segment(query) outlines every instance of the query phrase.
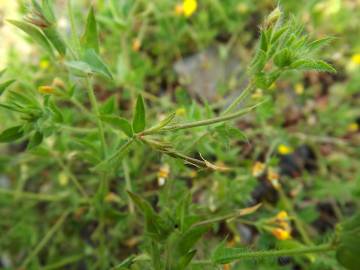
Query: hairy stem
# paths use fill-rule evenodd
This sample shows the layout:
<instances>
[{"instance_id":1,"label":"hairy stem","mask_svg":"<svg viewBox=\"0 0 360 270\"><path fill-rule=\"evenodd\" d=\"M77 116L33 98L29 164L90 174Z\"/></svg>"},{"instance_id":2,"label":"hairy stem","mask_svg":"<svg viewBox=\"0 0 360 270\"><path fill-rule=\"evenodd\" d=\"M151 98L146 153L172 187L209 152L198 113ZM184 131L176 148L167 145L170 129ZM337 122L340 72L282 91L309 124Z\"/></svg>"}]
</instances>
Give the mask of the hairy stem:
<instances>
[{"instance_id":1,"label":"hairy stem","mask_svg":"<svg viewBox=\"0 0 360 270\"><path fill-rule=\"evenodd\" d=\"M267 257L290 256L297 256L312 253L322 253L331 251L335 249L335 246L331 243L320 245L293 249L274 250L256 251L248 251L250 252L239 250L239 254L231 254L223 256L215 263L224 264L236 260L245 259L258 258L258 259Z\"/></svg>"},{"instance_id":2,"label":"hairy stem","mask_svg":"<svg viewBox=\"0 0 360 270\"><path fill-rule=\"evenodd\" d=\"M53 226L45 235L43 238L27 257L22 264L20 268L25 269L27 265L31 262L34 257L38 255L38 254L45 246L50 240L55 233L60 229L62 225L65 221L69 213L69 211L67 211L62 214Z\"/></svg>"},{"instance_id":3,"label":"hairy stem","mask_svg":"<svg viewBox=\"0 0 360 270\"><path fill-rule=\"evenodd\" d=\"M173 131L177 130L193 128L198 127L212 125L217 123L224 122L230 120L235 119L253 110L257 107L265 102L266 101L261 102L254 105L238 111L238 112L221 116L216 117L209 119L197 121L192 122L183 124L178 124L165 127L160 130L156 131L157 134L157 132L168 131ZM153 134L150 130L146 130L139 134L141 136Z\"/></svg>"},{"instance_id":4,"label":"hairy stem","mask_svg":"<svg viewBox=\"0 0 360 270\"><path fill-rule=\"evenodd\" d=\"M99 107L97 101L94 91L91 81L92 80L88 77L87 76L86 81L86 82L88 94L92 108L96 118L100 139L101 145L101 149L103 158L106 158L107 152L105 136L104 127L100 117Z\"/></svg>"},{"instance_id":5,"label":"hairy stem","mask_svg":"<svg viewBox=\"0 0 360 270\"><path fill-rule=\"evenodd\" d=\"M235 100L226 108L222 114L225 115L226 115L230 113L239 105L241 101L247 97L250 93L251 92L256 88L255 84L253 82L249 82L249 83L247 86Z\"/></svg>"}]
</instances>

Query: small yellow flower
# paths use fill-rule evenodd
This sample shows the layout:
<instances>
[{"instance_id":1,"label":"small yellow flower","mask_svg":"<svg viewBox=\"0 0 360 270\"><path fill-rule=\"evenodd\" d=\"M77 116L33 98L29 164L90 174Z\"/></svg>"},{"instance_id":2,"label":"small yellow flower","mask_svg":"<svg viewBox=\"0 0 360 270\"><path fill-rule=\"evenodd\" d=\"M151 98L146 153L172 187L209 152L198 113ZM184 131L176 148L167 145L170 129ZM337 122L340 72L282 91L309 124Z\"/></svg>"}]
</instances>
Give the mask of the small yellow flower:
<instances>
[{"instance_id":1,"label":"small yellow flower","mask_svg":"<svg viewBox=\"0 0 360 270\"><path fill-rule=\"evenodd\" d=\"M291 238L290 231L279 228L275 228L271 230L271 233L279 240L286 240Z\"/></svg>"},{"instance_id":2,"label":"small yellow flower","mask_svg":"<svg viewBox=\"0 0 360 270\"><path fill-rule=\"evenodd\" d=\"M42 94L54 94L55 90L55 88L51 86L41 86L38 88L38 92Z\"/></svg>"},{"instance_id":3,"label":"small yellow flower","mask_svg":"<svg viewBox=\"0 0 360 270\"><path fill-rule=\"evenodd\" d=\"M281 143L278 147L278 149L277 149L279 154L283 155L287 155L293 152L293 149L290 147L286 145L282 144Z\"/></svg>"},{"instance_id":4,"label":"small yellow flower","mask_svg":"<svg viewBox=\"0 0 360 270\"><path fill-rule=\"evenodd\" d=\"M170 170L170 168L168 164L165 164L161 166L158 172L158 184L159 186L163 186L164 185L166 180L169 176Z\"/></svg>"},{"instance_id":5,"label":"small yellow flower","mask_svg":"<svg viewBox=\"0 0 360 270\"><path fill-rule=\"evenodd\" d=\"M279 176L278 171L277 173L274 169L270 168L269 168L267 172L267 179L271 181L275 180L279 180Z\"/></svg>"},{"instance_id":6,"label":"small yellow flower","mask_svg":"<svg viewBox=\"0 0 360 270\"><path fill-rule=\"evenodd\" d=\"M61 187L62 186L67 186L69 181L69 180L68 176L64 173L63 172L59 174L58 177L58 181Z\"/></svg>"},{"instance_id":7,"label":"small yellow flower","mask_svg":"<svg viewBox=\"0 0 360 270\"><path fill-rule=\"evenodd\" d=\"M132 43L132 50L135 52L139 51L141 47L141 41L137 38L135 38Z\"/></svg>"},{"instance_id":8,"label":"small yellow flower","mask_svg":"<svg viewBox=\"0 0 360 270\"><path fill-rule=\"evenodd\" d=\"M183 107L179 108L178 108L175 113L176 113L177 116L185 116L186 114L186 109Z\"/></svg>"},{"instance_id":9,"label":"small yellow flower","mask_svg":"<svg viewBox=\"0 0 360 270\"><path fill-rule=\"evenodd\" d=\"M267 166L263 163L258 161L253 165L252 170L252 175L255 177L257 177L261 175L264 171L266 167Z\"/></svg>"},{"instance_id":10,"label":"small yellow flower","mask_svg":"<svg viewBox=\"0 0 360 270\"><path fill-rule=\"evenodd\" d=\"M269 168L267 172L267 179L275 189L278 189L280 186L279 180L280 176L279 175L276 171L271 168Z\"/></svg>"},{"instance_id":11,"label":"small yellow flower","mask_svg":"<svg viewBox=\"0 0 360 270\"><path fill-rule=\"evenodd\" d=\"M357 65L360 65L360 53L358 53L354 54L351 58L351 62Z\"/></svg>"},{"instance_id":12,"label":"small yellow flower","mask_svg":"<svg viewBox=\"0 0 360 270\"><path fill-rule=\"evenodd\" d=\"M223 270L230 270L231 268L230 264L224 264L223 266Z\"/></svg>"},{"instance_id":13,"label":"small yellow flower","mask_svg":"<svg viewBox=\"0 0 360 270\"><path fill-rule=\"evenodd\" d=\"M304 92L304 88L303 84L299 83L297 83L296 85L295 83L294 89L296 94L298 95L302 95Z\"/></svg>"},{"instance_id":14,"label":"small yellow flower","mask_svg":"<svg viewBox=\"0 0 360 270\"><path fill-rule=\"evenodd\" d=\"M181 16L179 15L183 15L184 11L183 6L182 4L177 4L175 7L175 14Z\"/></svg>"},{"instance_id":15,"label":"small yellow flower","mask_svg":"<svg viewBox=\"0 0 360 270\"><path fill-rule=\"evenodd\" d=\"M48 69L49 65L50 65L48 60L43 59L43 60L40 61L39 65L42 70L44 70Z\"/></svg>"},{"instance_id":16,"label":"small yellow flower","mask_svg":"<svg viewBox=\"0 0 360 270\"><path fill-rule=\"evenodd\" d=\"M351 123L350 123L347 128L348 131L352 133L354 133L358 131L359 129L359 125L355 122Z\"/></svg>"},{"instance_id":17,"label":"small yellow flower","mask_svg":"<svg viewBox=\"0 0 360 270\"><path fill-rule=\"evenodd\" d=\"M285 211L283 210L281 211L276 215L276 219L279 220L287 220L288 218L288 213Z\"/></svg>"},{"instance_id":18,"label":"small yellow flower","mask_svg":"<svg viewBox=\"0 0 360 270\"><path fill-rule=\"evenodd\" d=\"M184 0L183 3L183 12L185 17L189 17L196 11L197 7L197 0Z\"/></svg>"}]
</instances>

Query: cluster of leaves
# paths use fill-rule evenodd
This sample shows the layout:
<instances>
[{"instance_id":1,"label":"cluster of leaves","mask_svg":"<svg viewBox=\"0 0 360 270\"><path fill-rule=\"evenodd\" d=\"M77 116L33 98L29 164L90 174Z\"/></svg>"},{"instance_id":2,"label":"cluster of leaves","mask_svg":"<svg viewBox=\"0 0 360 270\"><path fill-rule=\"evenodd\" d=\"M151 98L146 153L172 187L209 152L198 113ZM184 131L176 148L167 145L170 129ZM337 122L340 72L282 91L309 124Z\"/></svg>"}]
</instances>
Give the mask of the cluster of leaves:
<instances>
[{"instance_id":1,"label":"cluster of leaves","mask_svg":"<svg viewBox=\"0 0 360 270\"><path fill-rule=\"evenodd\" d=\"M328 44L332 39L328 37L313 41L308 36L304 34L304 28L292 17L284 23L282 18L280 9L276 8L269 16L261 28L260 32L259 45L250 68L254 76L255 85L260 88L267 89L276 81L283 72L290 70L308 71L313 70L321 72L337 72L332 66L324 61L316 58L315 54L319 49ZM269 70L273 66L275 70Z\"/></svg>"}]
</instances>

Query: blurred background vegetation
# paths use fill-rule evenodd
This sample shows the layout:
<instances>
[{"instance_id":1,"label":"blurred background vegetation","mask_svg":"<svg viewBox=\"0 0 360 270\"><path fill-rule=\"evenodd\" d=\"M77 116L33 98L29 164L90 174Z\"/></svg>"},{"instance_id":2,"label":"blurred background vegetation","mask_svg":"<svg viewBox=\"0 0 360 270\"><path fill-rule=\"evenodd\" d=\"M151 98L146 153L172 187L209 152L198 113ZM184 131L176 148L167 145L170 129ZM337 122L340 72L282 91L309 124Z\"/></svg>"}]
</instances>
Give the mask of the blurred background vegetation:
<instances>
[{"instance_id":1,"label":"blurred background vegetation","mask_svg":"<svg viewBox=\"0 0 360 270\"><path fill-rule=\"evenodd\" d=\"M292 14L304 24L304 31L312 34L315 39L330 36L335 38L319 54L337 69L337 74L311 72L287 74L268 89L257 89L250 99L269 97L271 101L232 125L219 126L213 129L199 128L192 132L184 131L166 136L168 140L189 155L199 157L199 153L213 163L234 168L230 173L202 171L136 144L109 182L110 190L106 197L106 233L100 230L95 210L85 206L72 180L75 176L89 195L95 193L99 180L88 168L94 163L92 133L70 135L66 127L93 128L81 111L90 107L85 91L75 78L71 77L24 34L5 20L23 18L30 1L14 1L0 0L0 69L8 68L2 80L16 79L15 90L32 92L39 101L44 97L38 90L40 86L53 85L73 94L71 100L58 100L64 126L49 125L45 128L56 131L44 139L43 144L26 152L27 138L14 143L0 146L0 269L101 269L97 259L99 242L106 241L105 253L109 269L131 254L140 253L143 248L141 229L143 220L129 204L125 190L130 188L146 197L158 209L171 209L188 189L193 196L193 213L208 217L261 202L264 206L245 221L224 222L217 224L198 246L198 259L207 258L215 246L226 237L229 246L266 248L300 244L304 240L298 226L292 221L291 235L285 238L261 226L283 211L300 223L310 241L318 243L328 238L336 224L359 210L360 184L360 109L360 0L313 0L279 1L285 13ZM256 46L260 25L266 15L278 4L275 0L199 0L196 10L187 16L181 8L182 1L158 0L106 0L90 1L72 0L79 34L85 22L87 10L92 3L95 8L101 41L100 53L114 75L112 82L100 78L95 81L95 91L103 112L116 112L129 119L138 92L142 93L146 101L151 121L155 123L170 112L176 112L176 117L183 121L197 120L215 115L233 95L242 89L247 80L246 71ZM223 269L340 269L332 256L309 257L298 259L287 258L259 263L240 262ZM66 1L55 1L59 29L67 36L70 31ZM18 116L0 107L0 131L22 121ZM271 184L270 179L279 180L284 189L281 195ZM210 269L195 265L192 269Z\"/></svg>"}]
</instances>

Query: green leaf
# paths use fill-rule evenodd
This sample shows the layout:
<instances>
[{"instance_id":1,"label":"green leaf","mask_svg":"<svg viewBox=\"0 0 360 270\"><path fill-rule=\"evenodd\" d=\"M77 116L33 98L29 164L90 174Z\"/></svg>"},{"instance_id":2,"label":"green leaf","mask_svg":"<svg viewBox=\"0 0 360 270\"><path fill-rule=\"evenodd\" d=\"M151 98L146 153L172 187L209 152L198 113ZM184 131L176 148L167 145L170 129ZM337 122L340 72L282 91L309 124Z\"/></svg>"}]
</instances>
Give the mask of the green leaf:
<instances>
[{"instance_id":1,"label":"green leaf","mask_svg":"<svg viewBox=\"0 0 360 270\"><path fill-rule=\"evenodd\" d=\"M347 269L351 270L355 270L359 269L360 261L360 214L358 214L351 219L340 225L340 230L339 245L336 251L336 257L340 264L341 264Z\"/></svg>"},{"instance_id":2,"label":"green leaf","mask_svg":"<svg viewBox=\"0 0 360 270\"><path fill-rule=\"evenodd\" d=\"M161 129L171 123L171 121L175 118L176 114L177 113L173 112L164 119L154 126L147 130L147 132L152 133L150 132L155 132Z\"/></svg>"},{"instance_id":3,"label":"green leaf","mask_svg":"<svg viewBox=\"0 0 360 270\"><path fill-rule=\"evenodd\" d=\"M196 250L192 250L185 255L179 258L178 259L176 269L182 270L187 269L186 267L190 264L193 258L196 254Z\"/></svg>"},{"instance_id":4,"label":"green leaf","mask_svg":"<svg viewBox=\"0 0 360 270\"><path fill-rule=\"evenodd\" d=\"M235 249L226 248L225 244L226 242L226 240L224 240L217 246L212 254L211 259L213 263L218 264L224 264L229 263L233 261L232 255L237 254L237 252L241 249L237 249L237 251L235 251ZM243 249L244 251L246 250L244 249Z\"/></svg>"},{"instance_id":5,"label":"green leaf","mask_svg":"<svg viewBox=\"0 0 360 270\"><path fill-rule=\"evenodd\" d=\"M113 268L111 269L118 270L122 270L129 269L134 262L134 260L136 257L135 255L131 255L131 256L122 261L121 263L117 265Z\"/></svg>"},{"instance_id":6,"label":"green leaf","mask_svg":"<svg viewBox=\"0 0 360 270\"><path fill-rule=\"evenodd\" d=\"M54 23L56 19L54 14L53 7L53 1L49 0L42 0L42 9L43 13L48 21L52 23Z\"/></svg>"},{"instance_id":7,"label":"green leaf","mask_svg":"<svg viewBox=\"0 0 360 270\"><path fill-rule=\"evenodd\" d=\"M93 7L91 7L88 14L87 21L84 33L81 39L81 44L84 49L91 49L95 50L96 53L99 53L99 46L98 35L97 24Z\"/></svg>"},{"instance_id":8,"label":"green leaf","mask_svg":"<svg viewBox=\"0 0 360 270\"><path fill-rule=\"evenodd\" d=\"M65 64L75 76L84 77L88 75L93 73L91 68L90 65L82 61L67 61L69 62L65 62Z\"/></svg>"},{"instance_id":9,"label":"green leaf","mask_svg":"<svg viewBox=\"0 0 360 270\"><path fill-rule=\"evenodd\" d=\"M321 39L320 39L310 42L307 46L308 50L311 52L318 50L326 46L332 41L334 40L334 37L326 37Z\"/></svg>"},{"instance_id":10,"label":"green leaf","mask_svg":"<svg viewBox=\"0 0 360 270\"><path fill-rule=\"evenodd\" d=\"M124 132L128 137L133 137L133 130L131 125L128 120L125 119L117 116L107 115L101 116L101 118L104 122L105 122L109 124L115 128L120 130Z\"/></svg>"},{"instance_id":11,"label":"green leaf","mask_svg":"<svg viewBox=\"0 0 360 270\"><path fill-rule=\"evenodd\" d=\"M8 20L8 22L9 22L17 27L26 33L31 37L41 46L52 56L54 55L51 45L48 40L40 30L34 26L28 23L14 20Z\"/></svg>"},{"instance_id":12,"label":"green leaf","mask_svg":"<svg viewBox=\"0 0 360 270\"><path fill-rule=\"evenodd\" d=\"M109 114L114 114L116 112L117 108L117 104L116 95L113 95L109 98L102 104L101 105L99 109L101 115L102 114L106 115Z\"/></svg>"},{"instance_id":13,"label":"green leaf","mask_svg":"<svg viewBox=\"0 0 360 270\"><path fill-rule=\"evenodd\" d=\"M0 83L0 97L4 92L11 84L15 82L15 80L9 80L3 83Z\"/></svg>"},{"instance_id":14,"label":"green leaf","mask_svg":"<svg viewBox=\"0 0 360 270\"><path fill-rule=\"evenodd\" d=\"M183 234L181 236L176 248L178 253L182 256L186 255L194 246L199 239L209 230L209 226L195 226L197 227L192 227Z\"/></svg>"},{"instance_id":15,"label":"green leaf","mask_svg":"<svg viewBox=\"0 0 360 270\"><path fill-rule=\"evenodd\" d=\"M62 123L64 119L63 120L63 116L61 110L60 110L52 99L48 99L47 104L53 116L54 121L60 123Z\"/></svg>"},{"instance_id":16,"label":"green leaf","mask_svg":"<svg viewBox=\"0 0 360 270\"><path fill-rule=\"evenodd\" d=\"M166 117L155 126L154 128L159 129L160 129L166 126L171 123L171 121L175 118L176 114L174 111L173 113L172 113Z\"/></svg>"},{"instance_id":17,"label":"green leaf","mask_svg":"<svg viewBox=\"0 0 360 270\"><path fill-rule=\"evenodd\" d=\"M7 142L11 142L16 140L22 137L24 134L23 126L21 125L17 126L15 126L5 130L4 131L0 133L0 143Z\"/></svg>"},{"instance_id":18,"label":"green leaf","mask_svg":"<svg viewBox=\"0 0 360 270\"><path fill-rule=\"evenodd\" d=\"M45 35L55 48L57 50L60 55L64 56L66 53L66 47L65 43L62 38L56 27L52 26L45 28L43 31Z\"/></svg>"},{"instance_id":19,"label":"green leaf","mask_svg":"<svg viewBox=\"0 0 360 270\"><path fill-rule=\"evenodd\" d=\"M36 131L30 139L30 140L27 146L27 149L30 150L39 145L40 145L43 140L43 134L38 131Z\"/></svg>"},{"instance_id":20,"label":"green leaf","mask_svg":"<svg viewBox=\"0 0 360 270\"><path fill-rule=\"evenodd\" d=\"M265 30L263 30L262 32L261 30L260 37L260 42L259 46L260 50L264 51L265 52L267 51L268 47L268 43L267 34Z\"/></svg>"},{"instance_id":21,"label":"green leaf","mask_svg":"<svg viewBox=\"0 0 360 270\"><path fill-rule=\"evenodd\" d=\"M276 54L275 53L274 60L275 65L279 67L279 68L283 68L288 66L292 64L293 59L293 55L291 51L287 48L284 48Z\"/></svg>"},{"instance_id":22,"label":"green leaf","mask_svg":"<svg viewBox=\"0 0 360 270\"><path fill-rule=\"evenodd\" d=\"M290 68L294 69L303 70L313 70L321 72L330 72L335 73L336 71L336 69L329 64L324 61L320 60L302 59L296 61L291 64Z\"/></svg>"},{"instance_id":23,"label":"green leaf","mask_svg":"<svg viewBox=\"0 0 360 270\"><path fill-rule=\"evenodd\" d=\"M279 29L272 35L271 42L273 44L277 42L289 28L289 27L290 26L286 25L284 26Z\"/></svg>"},{"instance_id":24,"label":"green leaf","mask_svg":"<svg viewBox=\"0 0 360 270\"><path fill-rule=\"evenodd\" d=\"M263 89L267 89L268 87L268 79L265 73L264 72L260 72L258 73L254 76L255 82L256 87Z\"/></svg>"},{"instance_id":25,"label":"green leaf","mask_svg":"<svg viewBox=\"0 0 360 270\"><path fill-rule=\"evenodd\" d=\"M101 57L98 55L94 49L89 49L84 52L82 60L86 63L87 63L93 73L103 76L111 80L113 79L113 77L109 69L106 64L102 61Z\"/></svg>"},{"instance_id":26,"label":"green leaf","mask_svg":"<svg viewBox=\"0 0 360 270\"><path fill-rule=\"evenodd\" d=\"M146 224L146 231L152 236L158 236L162 233L161 232L158 222L159 217L158 216L155 212L152 207L148 202L138 195L129 191L127 191L131 199L134 203L141 211L145 218Z\"/></svg>"},{"instance_id":27,"label":"green leaf","mask_svg":"<svg viewBox=\"0 0 360 270\"><path fill-rule=\"evenodd\" d=\"M267 61L267 55L265 51L260 49L255 56L250 66L250 70L255 73L261 72L265 66L265 65Z\"/></svg>"},{"instance_id":28,"label":"green leaf","mask_svg":"<svg viewBox=\"0 0 360 270\"><path fill-rule=\"evenodd\" d=\"M132 126L135 133L138 133L144 130L146 125L145 106L144 100L142 96L142 95L139 94L136 103L135 112L134 114Z\"/></svg>"}]
</instances>

